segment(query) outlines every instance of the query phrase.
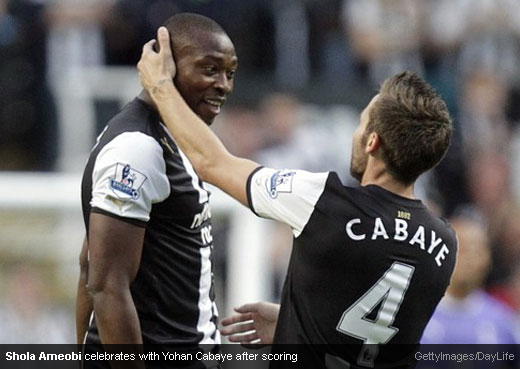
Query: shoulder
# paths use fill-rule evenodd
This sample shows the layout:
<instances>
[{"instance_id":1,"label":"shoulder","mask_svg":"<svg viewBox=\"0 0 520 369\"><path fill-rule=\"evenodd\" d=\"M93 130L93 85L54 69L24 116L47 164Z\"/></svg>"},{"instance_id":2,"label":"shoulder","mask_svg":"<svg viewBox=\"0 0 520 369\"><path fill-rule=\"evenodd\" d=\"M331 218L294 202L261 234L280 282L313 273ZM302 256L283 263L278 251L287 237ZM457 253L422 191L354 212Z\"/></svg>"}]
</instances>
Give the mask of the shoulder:
<instances>
[{"instance_id":1,"label":"shoulder","mask_svg":"<svg viewBox=\"0 0 520 369\"><path fill-rule=\"evenodd\" d=\"M125 106L122 110L109 121L105 129L98 138L97 142L92 154L98 156L105 156L108 152L141 161L150 155L162 154L162 150L160 142L160 129L158 115L149 107L143 102L136 98Z\"/></svg>"},{"instance_id":2,"label":"shoulder","mask_svg":"<svg viewBox=\"0 0 520 369\"><path fill-rule=\"evenodd\" d=\"M157 129L153 127L159 127L159 115L142 101L136 98L123 107L120 112L115 115L108 123L105 130L102 135L105 140L109 140L120 134L127 132L141 132L150 136L156 136Z\"/></svg>"},{"instance_id":3,"label":"shoulder","mask_svg":"<svg viewBox=\"0 0 520 369\"><path fill-rule=\"evenodd\" d=\"M104 177L106 173L115 173L115 175L121 174L125 171L137 178L142 178L143 183L146 178L156 177L157 175L162 176L166 173L166 164L163 154L163 150L159 143L152 137L141 132L123 132L112 139L101 148L95 160L93 170L93 178L98 179Z\"/></svg>"},{"instance_id":4,"label":"shoulder","mask_svg":"<svg viewBox=\"0 0 520 369\"><path fill-rule=\"evenodd\" d=\"M133 131L131 132L123 132L114 137L102 147L99 156L105 156L109 153L113 155L121 155L128 159L132 159L141 162L151 155L158 155L162 156L162 148L158 141L153 137L140 131Z\"/></svg>"},{"instance_id":5,"label":"shoulder","mask_svg":"<svg viewBox=\"0 0 520 369\"><path fill-rule=\"evenodd\" d=\"M436 224L438 228L446 229L445 230L446 232L451 238L455 243L458 243L456 233L447 219L441 216L436 216L432 214L432 218L433 220ZM431 213L429 210L427 211Z\"/></svg>"}]
</instances>

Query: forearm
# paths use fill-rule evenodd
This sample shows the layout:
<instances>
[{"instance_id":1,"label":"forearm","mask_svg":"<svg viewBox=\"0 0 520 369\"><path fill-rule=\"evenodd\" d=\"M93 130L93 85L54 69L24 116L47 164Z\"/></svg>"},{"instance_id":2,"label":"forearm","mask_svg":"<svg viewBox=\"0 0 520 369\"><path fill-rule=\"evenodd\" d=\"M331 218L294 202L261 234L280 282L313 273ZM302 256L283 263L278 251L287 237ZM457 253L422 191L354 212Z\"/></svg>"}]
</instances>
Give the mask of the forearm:
<instances>
[{"instance_id":1,"label":"forearm","mask_svg":"<svg viewBox=\"0 0 520 369\"><path fill-rule=\"evenodd\" d=\"M88 330L90 317L93 309L92 302L87 290L88 278L88 269L89 265L88 260L88 243L86 237L85 239L80 253L79 262L80 272L77 291L76 302L76 325L77 341L78 345L83 343Z\"/></svg>"},{"instance_id":2,"label":"forearm","mask_svg":"<svg viewBox=\"0 0 520 369\"><path fill-rule=\"evenodd\" d=\"M107 289L92 293L93 306L95 312L96 322L103 345L110 344L143 344L142 338L141 329L136 309L131 295L129 290L123 291L116 291Z\"/></svg>"},{"instance_id":3,"label":"forearm","mask_svg":"<svg viewBox=\"0 0 520 369\"><path fill-rule=\"evenodd\" d=\"M159 111L163 121L167 126L174 136L177 143L185 154L189 157L190 161L199 175L206 181L214 184L214 178L211 178L211 170L219 162L219 158L225 157L230 154L210 128L196 115L186 103L173 84L172 80L163 80L149 91L149 92Z\"/></svg>"},{"instance_id":4,"label":"forearm","mask_svg":"<svg viewBox=\"0 0 520 369\"><path fill-rule=\"evenodd\" d=\"M79 279L76 300L76 323L77 343L81 345L84 341L89 325L90 316L93 309L92 302L88 293L86 286L87 281L86 277L86 273L82 271Z\"/></svg>"},{"instance_id":5,"label":"forearm","mask_svg":"<svg viewBox=\"0 0 520 369\"><path fill-rule=\"evenodd\" d=\"M143 353L143 342L141 328L136 310L129 289L123 291L105 290L94 293L92 298L96 319L96 323L104 349L108 353L116 354L122 351L126 354L134 355L135 360L127 361L123 361L111 360L111 369L145 369L144 362L140 360L139 355Z\"/></svg>"}]
</instances>

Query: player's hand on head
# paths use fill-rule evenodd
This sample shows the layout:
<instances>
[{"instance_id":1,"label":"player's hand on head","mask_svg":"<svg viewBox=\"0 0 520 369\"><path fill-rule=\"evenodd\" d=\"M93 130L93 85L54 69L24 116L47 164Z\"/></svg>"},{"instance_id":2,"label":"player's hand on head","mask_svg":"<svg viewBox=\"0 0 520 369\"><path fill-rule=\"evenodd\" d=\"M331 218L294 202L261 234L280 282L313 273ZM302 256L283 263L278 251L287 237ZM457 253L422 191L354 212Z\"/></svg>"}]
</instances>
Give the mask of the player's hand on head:
<instances>
[{"instance_id":1,"label":"player's hand on head","mask_svg":"<svg viewBox=\"0 0 520 369\"><path fill-rule=\"evenodd\" d=\"M273 340L279 312L279 305L266 302L257 302L243 305L234 309L236 314L223 319L221 323L223 327L220 331L222 335L227 336L230 342L236 342L245 345L261 345L272 344Z\"/></svg>"},{"instance_id":2,"label":"player's hand on head","mask_svg":"<svg viewBox=\"0 0 520 369\"><path fill-rule=\"evenodd\" d=\"M137 65L139 72L140 81L144 88L151 92L152 89L166 82L171 82L175 76L176 72L176 66L174 62L170 45L170 39L168 31L165 27L159 27L157 34L157 38L159 45L159 51L157 52L153 49L157 41L155 40L151 40L144 45L141 57Z\"/></svg>"}]
</instances>

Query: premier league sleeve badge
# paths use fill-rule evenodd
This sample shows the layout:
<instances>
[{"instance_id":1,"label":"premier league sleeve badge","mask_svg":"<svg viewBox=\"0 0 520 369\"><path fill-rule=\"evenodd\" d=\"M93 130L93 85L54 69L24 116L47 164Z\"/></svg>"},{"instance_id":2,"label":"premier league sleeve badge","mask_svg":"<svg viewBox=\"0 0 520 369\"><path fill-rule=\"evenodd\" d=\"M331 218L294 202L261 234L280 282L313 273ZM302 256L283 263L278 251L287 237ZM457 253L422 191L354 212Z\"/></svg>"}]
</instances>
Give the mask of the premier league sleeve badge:
<instances>
[{"instance_id":1,"label":"premier league sleeve badge","mask_svg":"<svg viewBox=\"0 0 520 369\"><path fill-rule=\"evenodd\" d=\"M134 169L128 164L117 163L114 177L110 179L109 184L110 188L117 198L124 200L130 200L128 199L137 200L140 196L140 190L147 178L144 174Z\"/></svg>"},{"instance_id":2,"label":"premier league sleeve badge","mask_svg":"<svg viewBox=\"0 0 520 369\"><path fill-rule=\"evenodd\" d=\"M271 198L275 199L279 193L292 193L292 186L293 176L297 173L294 171L288 171L278 171L273 174L267 184L267 189L269 194Z\"/></svg>"}]
</instances>

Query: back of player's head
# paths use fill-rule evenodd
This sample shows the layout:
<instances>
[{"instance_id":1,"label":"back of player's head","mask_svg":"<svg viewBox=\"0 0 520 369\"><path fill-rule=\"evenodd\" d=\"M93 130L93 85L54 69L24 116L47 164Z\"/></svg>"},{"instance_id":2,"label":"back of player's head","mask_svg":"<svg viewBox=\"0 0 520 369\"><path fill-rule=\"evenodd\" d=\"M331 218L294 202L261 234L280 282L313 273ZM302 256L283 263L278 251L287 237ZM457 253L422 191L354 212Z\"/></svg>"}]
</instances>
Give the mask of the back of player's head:
<instances>
[{"instance_id":1,"label":"back of player's head","mask_svg":"<svg viewBox=\"0 0 520 369\"><path fill-rule=\"evenodd\" d=\"M190 13L179 13L169 18L164 22L164 26L168 29L170 35L172 51L175 58L176 52L193 41L195 35L205 32L216 34L222 34L227 35L223 28L213 20L200 14Z\"/></svg>"},{"instance_id":2,"label":"back of player's head","mask_svg":"<svg viewBox=\"0 0 520 369\"><path fill-rule=\"evenodd\" d=\"M435 166L444 156L449 146L452 132L452 124L448 109L444 101L430 85L416 74L411 72L402 72L384 81L380 89L378 98L370 112L367 133L375 132L380 136L382 157L390 174L398 180L404 183L411 183L416 180L419 175Z\"/></svg>"}]
</instances>

